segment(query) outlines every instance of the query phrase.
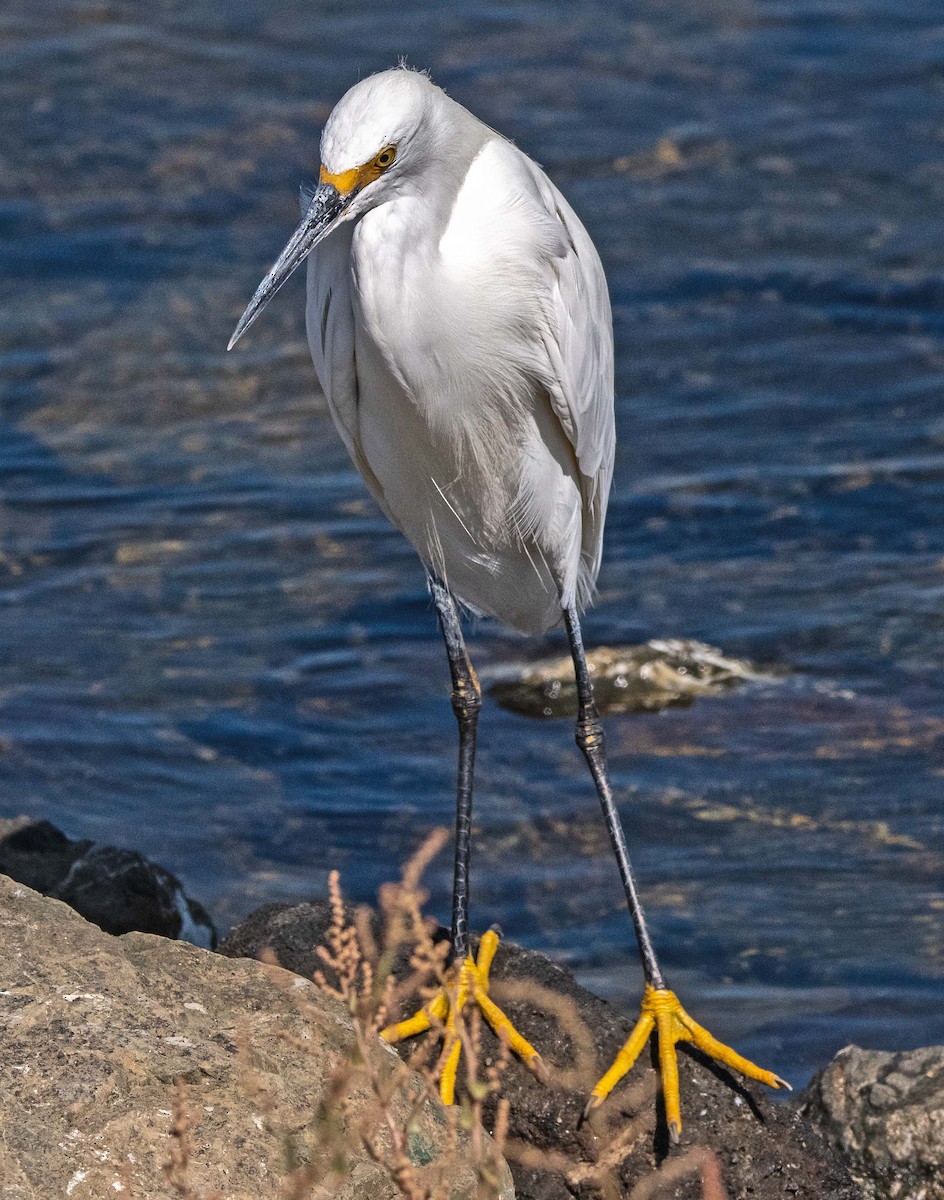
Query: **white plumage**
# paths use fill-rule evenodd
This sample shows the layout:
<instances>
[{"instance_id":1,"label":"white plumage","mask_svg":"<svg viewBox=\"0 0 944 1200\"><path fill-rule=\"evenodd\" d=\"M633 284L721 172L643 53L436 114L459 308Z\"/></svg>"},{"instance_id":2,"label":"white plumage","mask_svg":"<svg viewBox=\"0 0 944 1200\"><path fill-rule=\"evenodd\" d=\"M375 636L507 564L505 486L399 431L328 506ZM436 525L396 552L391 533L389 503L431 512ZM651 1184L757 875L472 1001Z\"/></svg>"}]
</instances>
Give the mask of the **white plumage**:
<instances>
[{"instance_id":1,"label":"white plumage","mask_svg":"<svg viewBox=\"0 0 944 1200\"><path fill-rule=\"evenodd\" d=\"M359 472L385 513L462 602L526 632L542 632L560 621L562 603L587 604L599 569L603 527L613 465L613 357L610 309L602 267L589 237L568 203L535 163L415 71L396 69L369 78L352 88L335 107L322 137L322 162L333 176L358 167L388 144L397 144L396 164L356 197L354 214L309 254L307 322L312 357L335 422Z\"/></svg>"},{"instance_id":2,"label":"white plumage","mask_svg":"<svg viewBox=\"0 0 944 1200\"><path fill-rule=\"evenodd\" d=\"M426 565L450 665L459 738L452 934L453 980L423 1012L382 1032L390 1042L412 1035L474 998L489 1023L536 1070L541 1056L487 997L488 967L498 941L493 931L483 937L473 961L468 918L473 769L480 690L464 644L455 599L529 633L543 632L564 619L575 667L578 742L590 767L633 921L646 983L639 1020L615 1063L592 1090L586 1114L603 1101L657 1027L669 1135L677 1141L682 1126L674 1042L689 1040L711 1056L774 1088L789 1085L717 1041L691 1019L665 983L646 924L606 766L603 740L577 614L590 600L597 577L614 454L612 321L603 269L588 234L560 193L535 163L417 73L400 68L371 77L352 88L333 110L322 136L320 186L303 199L302 222L250 302L231 339L231 347L291 273L308 256L307 327L312 356L335 423L365 483L392 522L410 539ZM439 1094L452 1103L460 1043L447 1022Z\"/></svg>"}]
</instances>

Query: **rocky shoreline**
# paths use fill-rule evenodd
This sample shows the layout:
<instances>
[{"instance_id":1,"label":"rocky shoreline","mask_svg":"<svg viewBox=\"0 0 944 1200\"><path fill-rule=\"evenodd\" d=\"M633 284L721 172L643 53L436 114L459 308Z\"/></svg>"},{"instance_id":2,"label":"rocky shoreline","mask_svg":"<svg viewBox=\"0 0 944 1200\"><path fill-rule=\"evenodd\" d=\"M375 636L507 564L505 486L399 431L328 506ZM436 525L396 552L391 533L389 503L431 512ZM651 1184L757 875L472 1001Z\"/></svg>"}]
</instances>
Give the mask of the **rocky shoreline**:
<instances>
[{"instance_id":1,"label":"rocky shoreline","mask_svg":"<svg viewBox=\"0 0 944 1200\"><path fill-rule=\"evenodd\" d=\"M685 1126L681 1146L669 1146L652 1061L634 1068L631 1086L620 1089L585 1125L580 1122L589 1084L573 1077L579 1037L586 1036L591 1075L612 1059L630 1032L632 1020L576 983L569 971L542 955L505 942L500 947L491 973L497 999L516 1025L538 1046L550 1069L548 1082L541 1083L515 1059L502 1080L502 1092L510 1101L510 1132L514 1145L538 1152L509 1158L519 1200L590 1200L601 1194L592 1180L575 1187L556 1166L542 1167L538 1159L590 1165L604 1156L605 1148L631 1123L639 1128L632 1147L615 1172L621 1196L632 1196L634 1187L668 1165L689 1160L693 1151L710 1152L716 1159L728 1197L749 1196L762 1200L785 1196L857 1200L862 1194L815 1125L805 1119L798 1104L771 1103L759 1088L748 1087L722 1069L694 1054L679 1055ZM317 964L312 948L325 940L330 914L326 904L267 905L238 926L221 942L220 953L242 957L274 952L283 966L305 977ZM695 1174L653 1194L701 1200L700 1178ZM486 1063L493 1061L486 1046Z\"/></svg>"},{"instance_id":2,"label":"rocky shoreline","mask_svg":"<svg viewBox=\"0 0 944 1200\"><path fill-rule=\"evenodd\" d=\"M324 1123L333 1076L330 1067L352 1042L351 1021L344 1006L309 982L331 918L328 904L268 905L224 937L218 953L144 932L111 935L20 881L0 876L0 1079L5 1099L0 1126L0 1171L4 1200L93 1200L122 1193L139 1200L180 1195L255 1200L285 1196L286 1163L305 1163L313 1182L329 1176ZM791 1103L773 1103L696 1054L680 1055L685 1127L680 1147L667 1145L652 1064L638 1064L628 1082L588 1123L579 1121L586 1091L577 1066L609 1061L629 1032L629 1018L578 985L566 970L537 954L503 942L492 970L496 999L540 1048L551 1071L543 1084L513 1060L502 1078L501 1092L510 1102L505 1150L512 1175L494 1176L490 1192L471 1165L470 1132L463 1132L461 1151L450 1150L447 1122L439 1103L426 1097L409 1127L409 1168L430 1181L446 1173L451 1198L495 1195L505 1200L596 1200L597 1196L690 1198L940 1200L944 1197L944 1047L891 1055L848 1047ZM383 1200L400 1194L387 1171L362 1146L343 1183L317 1195ZM55 845L63 858L63 835L15 822L0 826L0 867L28 863L27 846ZM173 1089L185 1080L191 1192L184 1193L165 1168L180 1145L181 1111ZM366 1055L378 1080L399 1069L393 1052L374 1037ZM157 867L153 884L176 896L177 881ZM372 1089L357 1083L355 1109L370 1110ZM84 847L84 862L114 864L116 858ZM129 872L117 871L113 886L118 907ZM483 1066L493 1065L496 1045L483 1038ZM92 891L100 900L109 889L104 872ZM408 1104L398 1088L394 1104ZM484 1124L496 1118L493 1101Z\"/></svg>"}]
</instances>

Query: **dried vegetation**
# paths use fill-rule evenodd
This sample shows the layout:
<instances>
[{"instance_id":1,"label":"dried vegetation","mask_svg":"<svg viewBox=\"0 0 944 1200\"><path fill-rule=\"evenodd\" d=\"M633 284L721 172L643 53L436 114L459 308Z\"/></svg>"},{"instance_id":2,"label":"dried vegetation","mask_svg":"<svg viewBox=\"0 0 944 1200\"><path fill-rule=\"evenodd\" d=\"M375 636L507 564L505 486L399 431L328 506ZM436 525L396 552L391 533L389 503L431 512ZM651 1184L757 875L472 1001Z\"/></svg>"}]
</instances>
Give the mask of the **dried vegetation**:
<instances>
[{"instance_id":1,"label":"dried vegetation","mask_svg":"<svg viewBox=\"0 0 944 1200\"><path fill-rule=\"evenodd\" d=\"M557 1171L575 1196L598 1196L603 1200L654 1200L672 1195L681 1179L697 1177L703 1200L726 1200L718 1158L707 1147L695 1147L637 1181L628 1193L619 1181L619 1168L647 1134L643 1116L627 1122L600 1147L593 1162L577 1161L557 1151L536 1148L509 1136L509 1101L501 1096L502 1079L510 1060L507 1043L483 1052L483 1022L475 1005L457 1014L457 1032L464 1050L456 1104L446 1109L445 1146L432 1163L414 1144L414 1125L424 1106L439 1103L438 1080L447 1039L443 1023L434 1019L429 1034L415 1042L407 1059L380 1060L372 1050L381 1029L403 1009L431 999L441 988L454 986L447 968L448 942L436 938L437 924L421 912L427 897L421 882L424 870L446 841L446 831L435 831L406 864L400 882L381 888L379 923L369 908L354 909L344 901L337 871L330 876L331 922L313 982L347 1007L355 1036L333 1066L309 1128L314 1137L301 1154L293 1132L284 1130L285 1170L279 1184L279 1200L330 1200L351 1174L356 1157L366 1154L388 1177L393 1193L410 1200L451 1200L458 1170L473 1169L475 1200L495 1200L507 1192L506 1159L525 1167ZM172 1193L186 1200L223 1200L223 1193L198 1191L189 1180L195 1122L183 1080L177 1081L173 1104L170 1154L162 1170ZM581 1085L595 1073L593 1040L571 1000L541 988L536 1002L567 1032L574 1052L573 1065L558 1072L571 1087ZM278 1104L253 1079L251 1046L243 1045L244 1083L270 1127L278 1128ZM639 1082L628 1099L643 1111L654 1102L655 1083L651 1077ZM285 1034L299 1054L312 1053L303 1039ZM514 983L505 986L513 1000ZM303 1007L312 1000L295 1000Z\"/></svg>"}]
</instances>

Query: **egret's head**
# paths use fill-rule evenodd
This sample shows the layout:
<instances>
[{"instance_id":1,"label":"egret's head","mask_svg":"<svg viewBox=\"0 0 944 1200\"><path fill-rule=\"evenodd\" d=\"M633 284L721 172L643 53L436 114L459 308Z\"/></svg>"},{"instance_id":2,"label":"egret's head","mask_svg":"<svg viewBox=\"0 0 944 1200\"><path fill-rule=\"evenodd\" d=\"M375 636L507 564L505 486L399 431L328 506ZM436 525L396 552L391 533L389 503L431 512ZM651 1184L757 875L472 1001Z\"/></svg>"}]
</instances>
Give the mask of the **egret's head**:
<instances>
[{"instance_id":1,"label":"egret's head","mask_svg":"<svg viewBox=\"0 0 944 1200\"><path fill-rule=\"evenodd\" d=\"M415 170L417 155L422 159L429 146L433 111L440 107L443 94L426 76L401 67L369 77L351 88L334 108L323 131L321 142L321 182L336 187L340 194L351 199L370 188L372 197L381 197L402 178ZM361 212L378 201L374 201L357 206Z\"/></svg>"},{"instance_id":2,"label":"egret's head","mask_svg":"<svg viewBox=\"0 0 944 1200\"><path fill-rule=\"evenodd\" d=\"M254 295L230 339L230 349L271 298L312 249L339 224L356 217L380 203L398 187L406 186L427 159L434 143L435 114L441 110L445 95L424 75L401 67L372 76L353 86L334 107L321 138L321 169L318 187L307 198L303 220Z\"/></svg>"}]
</instances>

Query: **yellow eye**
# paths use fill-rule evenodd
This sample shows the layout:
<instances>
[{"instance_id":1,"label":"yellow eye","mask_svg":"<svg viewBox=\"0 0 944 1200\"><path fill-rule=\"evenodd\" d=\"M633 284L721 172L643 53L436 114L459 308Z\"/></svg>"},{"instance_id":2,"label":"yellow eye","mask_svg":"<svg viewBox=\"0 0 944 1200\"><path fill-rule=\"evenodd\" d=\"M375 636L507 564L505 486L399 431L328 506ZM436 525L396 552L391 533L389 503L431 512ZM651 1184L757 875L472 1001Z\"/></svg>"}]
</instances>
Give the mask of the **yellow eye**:
<instances>
[{"instance_id":1,"label":"yellow eye","mask_svg":"<svg viewBox=\"0 0 944 1200\"><path fill-rule=\"evenodd\" d=\"M392 164L396 156L397 149L395 145L387 145L373 161L376 168L385 169Z\"/></svg>"}]
</instances>

